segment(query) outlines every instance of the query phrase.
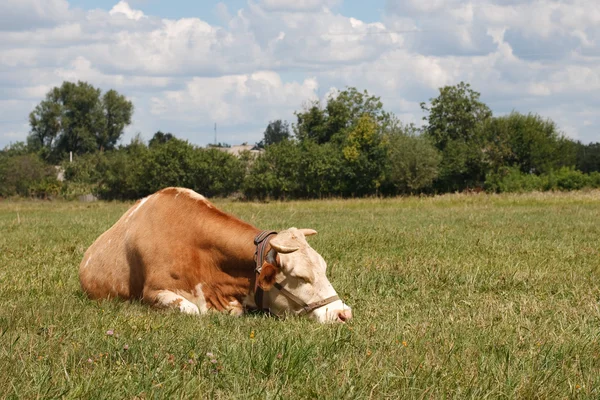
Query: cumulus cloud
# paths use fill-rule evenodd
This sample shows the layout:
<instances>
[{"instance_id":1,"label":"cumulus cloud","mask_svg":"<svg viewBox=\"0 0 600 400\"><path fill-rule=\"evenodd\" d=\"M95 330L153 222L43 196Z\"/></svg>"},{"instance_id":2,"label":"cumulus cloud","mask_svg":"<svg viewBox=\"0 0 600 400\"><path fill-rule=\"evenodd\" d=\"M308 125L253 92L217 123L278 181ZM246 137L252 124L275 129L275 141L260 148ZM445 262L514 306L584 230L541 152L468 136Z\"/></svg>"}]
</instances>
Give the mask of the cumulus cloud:
<instances>
[{"instance_id":1,"label":"cumulus cloud","mask_svg":"<svg viewBox=\"0 0 600 400\"><path fill-rule=\"evenodd\" d=\"M386 107L407 122L419 122L422 116L419 103L437 95L437 88L467 80L481 95L498 115L514 110L538 112L557 121L569 135L586 140L598 140L593 129L599 121L594 110L600 107L600 78L600 11L593 0L488 0L465 2L458 0L389 0L380 21L368 22L341 14L340 0L253 0L237 11L223 1L206 12L215 14L221 26L200 18L170 19L142 12L132 3L116 0L112 8L84 10L71 7L66 0L5 0L0 6L0 147L27 133L27 115L48 90L66 80L84 80L103 89L115 88L133 100L137 111L128 135L140 131L147 137L160 128L204 145L212 135L213 122L218 122L224 141L258 141L267 121L278 118L293 119L293 112L308 101L351 85L381 96Z\"/></svg>"},{"instance_id":2,"label":"cumulus cloud","mask_svg":"<svg viewBox=\"0 0 600 400\"><path fill-rule=\"evenodd\" d=\"M0 31L17 31L28 30L35 28L52 26L64 21L68 20L73 17L72 13L66 0L3 0L0 4Z\"/></svg>"},{"instance_id":3,"label":"cumulus cloud","mask_svg":"<svg viewBox=\"0 0 600 400\"><path fill-rule=\"evenodd\" d=\"M262 8L268 11L299 12L298 11L306 12L309 11L318 11L332 7L341 3L341 0L261 0L260 4Z\"/></svg>"},{"instance_id":4,"label":"cumulus cloud","mask_svg":"<svg viewBox=\"0 0 600 400\"><path fill-rule=\"evenodd\" d=\"M276 119L281 115L291 116L294 110L299 109L304 101L315 98L318 85L315 79L309 77L302 82L294 82L284 83L276 72L269 71L260 71L250 74L232 75L215 78L206 78L196 77L187 83L184 89L176 91L165 91L161 97L157 96L152 98L152 112L166 119L193 120L200 118L222 123L237 125L249 123L258 118L262 120Z\"/></svg>"},{"instance_id":5,"label":"cumulus cloud","mask_svg":"<svg viewBox=\"0 0 600 400\"><path fill-rule=\"evenodd\" d=\"M118 16L122 15L126 18L137 21L144 17L144 13L141 11L132 9L126 1L120 1L110 10L109 14L112 16Z\"/></svg>"}]
</instances>

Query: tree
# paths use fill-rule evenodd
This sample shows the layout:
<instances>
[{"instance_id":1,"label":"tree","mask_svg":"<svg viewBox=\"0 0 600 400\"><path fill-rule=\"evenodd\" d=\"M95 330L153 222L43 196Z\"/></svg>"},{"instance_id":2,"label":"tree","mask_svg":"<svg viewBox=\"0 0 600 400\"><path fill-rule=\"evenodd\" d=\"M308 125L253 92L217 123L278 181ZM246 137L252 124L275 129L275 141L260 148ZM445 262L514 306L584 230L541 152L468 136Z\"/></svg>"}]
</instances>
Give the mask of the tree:
<instances>
[{"instance_id":1,"label":"tree","mask_svg":"<svg viewBox=\"0 0 600 400\"><path fill-rule=\"evenodd\" d=\"M56 178L56 172L54 168L44 163L37 154L30 154L10 155L3 152L0 155L0 197L5 197L17 195L22 196L29 196L44 197L57 194L60 186Z\"/></svg>"},{"instance_id":2,"label":"tree","mask_svg":"<svg viewBox=\"0 0 600 400\"><path fill-rule=\"evenodd\" d=\"M301 196L302 190L300 175L302 159L302 149L298 144L291 141L284 141L267 147L264 153L257 157L251 165L249 173L246 176L244 183L244 193L247 197L263 199L268 197L278 199L292 198Z\"/></svg>"},{"instance_id":3,"label":"tree","mask_svg":"<svg viewBox=\"0 0 600 400\"><path fill-rule=\"evenodd\" d=\"M302 112L296 112L297 122L295 129L296 137L301 141L313 139L318 145L332 141L339 143L343 142L345 136L358 122L363 115L367 114L376 122L379 133L384 130L393 122L391 115L383 110L383 105L379 97L373 96L366 91L360 92L355 87L350 87L338 93L329 96L325 108L321 108L320 102L314 102Z\"/></svg>"},{"instance_id":4,"label":"tree","mask_svg":"<svg viewBox=\"0 0 600 400\"><path fill-rule=\"evenodd\" d=\"M389 182L399 191L406 194L418 192L429 188L437 177L441 156L438 150L430 143L429 139L423 136L419 136L417 128L411 125L405 127L399 126L392 130L388 137L389 142L388 151L389 164L387 173Z\"/></svg>"},{"instance_id":5,"label":"tree","mask_svg":"<svg viewBox=\"0 0 600 400\"><path fill-rule=\"evenodd\" d=\"M430 99L431 105L427 106L425 102L421 103L421 109L429 114L422 119L428 122L425 128L426 134L432 138L434 145L442 152L450 141L457 140L468 142L475 138L478 126L492 116L492 112L487 105L479 101L480 94L472 89L468 83L461 82L457 85L440 88L440 95L436 98Z\"/></svg>"},{"instance_id":6,"label":"tree","mask_svg":"<svg viewBox=\"0 0 600 400\"><path fill-rule=\"evenodd\" d=\"M53 147L55 141L61 130L61 120L62 108L60 102L60 94L56 87L47 94L46 99L36 106L29 116L29 121L31 128L31 133L28 138L28 146L34 150L49 149Z\"/></svg>"},{"instance_id":7,"label":"tree","mask_svg":"<svg viewBox=\"0 0 600 400\"><path fill-rule=\"evenodd\" d=\"M460 81L459 85L442 87L439 96L430 100L430 107L421 102L421 108L429 114L423 118L428 123L424 128L425 134L442 153L442 156L438 186L445 191L460 190L470 186L483 186L487 169L485 162L485 155L486 141L481 127L488 119L492 117L492 113L488 106L479 101L480 94L472 89L469 84Z\"/></svg>"},{"instance_id":8,"label":"tree","mask_svg":"<svg viewBox=\"0 0 600 400\"><path fill-rule=\"evenodd\" d=\"M385 144L379 131L379 126L371 114L364 113L359 119L354 127L348 133L345 139L342 149L342 153L349 167L347 170L349 176L343 177L347 183L347 191L346 195L358 196L362 196L376 193L379 189L384 178L384 172L386 153Z\"/></svg>"},{"instance_id":9,"label":"tree","mask_svg":"<svg viewBox=\"0 0 600 400\"><path fill-rule=\"evenodd\" d=\"M577 149L576 162L576 168L585 173L590 173L596 171L600 172L600 143L590 143L586 145L578 141L576 145Z\"/></svg>"},{"instance_id":10,"label":"tree","mask_svg":"<svg viewBox=\"0 0 600 400\"><path fill-rule=\"evenodd\" d=\"M532 173L541 174L560 169L562 167L570 167L576 164L577 144L566 138L553 121L534 114L522 114L514 112L506 116L492 118L485 123L483 129L487 143L486 152L492 171L497 172L500 168L516 166L524 173Z\"/></svg>"},{"instance_id":11,"label":"tree","mask_svg":"<svg viewBox=\"0 0 600 400\"><path fill-rule=\"evenodd\" d=\"M149 147L153 147L157 145L163 144L175 138L174 134L168 133L163 133L163 132L159 130L153 136L150 140L149 143Z\"/></svg>"},{"instance_id":12,"label":"tree","mask_svg":"<svg viewBox=\"0 0 600 400\"><path fill-rule=\"evenodd\" d=\"M113 149L116 143L123 133L125 127L131 124L131 119L133 111L133 104L117 92L111 89L102 96L102 103L105 121L105 129L100 134L98 138L98 144L101 149Z\"/></svg>"},{"instance_id":13,"label":"tree","mask_svg":"<svg viewBox=\"0 0 600 400\"><path fill-rule=\"evenodd\" d=\"M60 158L61 154L71 151L77 154L81 154L101 150L112 150L121 136L125 127L130 124L133 111L133 104L114 90L110 90L102 96L101 91L87 83L80 81L76 84L71 82L64 82L60 87L56 87L50 90L43 101L34 108L29 117L31 133L27 141L33 149L40 150L46 157L56 159Z\"/></svg>"},{"instance_id":14,"label":"tree","mask_svg":"<svg viewBox=\"0 0 600 400\"><path fill-rule=\"evenodd\" d=\"M288 140L291 136L289 128L289 122L280 120L276 120L274 121L270 121L264 133L263 140L256 144L258 147L263 148L270 145L278 143L284 140Z\"/></svg>"}]
</instances>

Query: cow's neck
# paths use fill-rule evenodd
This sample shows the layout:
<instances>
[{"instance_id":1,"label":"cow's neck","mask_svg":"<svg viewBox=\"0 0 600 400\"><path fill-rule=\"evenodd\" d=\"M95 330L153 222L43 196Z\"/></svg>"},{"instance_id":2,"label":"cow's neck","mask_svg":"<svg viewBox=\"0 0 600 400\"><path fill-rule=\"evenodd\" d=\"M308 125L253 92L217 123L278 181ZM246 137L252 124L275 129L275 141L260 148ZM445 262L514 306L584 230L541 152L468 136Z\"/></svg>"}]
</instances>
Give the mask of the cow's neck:
<instances>
[{"instance_id":1,"label":"cow's neck","mask_svg":"<svg viewBox=\"0 0 600 400\"><path fill-rule=\"evenodd\" d=\"M224 272L233 273L237 270L236 276L243 275L250 279L254 273L255 265L254 256L256 249L254 242L254 238L261 231L256 228L232 216L228 216L225 224L220 226L212 235L212 238L221 255L220 260L220 267Z\"/></svg>"}]
</instances>

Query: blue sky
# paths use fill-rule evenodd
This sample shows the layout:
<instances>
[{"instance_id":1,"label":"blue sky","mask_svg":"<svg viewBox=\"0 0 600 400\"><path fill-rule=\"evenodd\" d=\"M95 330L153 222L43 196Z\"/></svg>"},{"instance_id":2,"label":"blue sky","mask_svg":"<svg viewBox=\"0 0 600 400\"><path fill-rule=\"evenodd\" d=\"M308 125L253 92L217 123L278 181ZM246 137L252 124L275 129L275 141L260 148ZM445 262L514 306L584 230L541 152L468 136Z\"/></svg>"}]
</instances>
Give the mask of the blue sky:
<instances>
[{"instance_id":1,"label":"blue sky","mask_svg":"<svg viewBox=\"0 0 600 400\"><path fill-rule=\"evenodd\" d=\"M158 130L168 131L202 146L212 141L214 124L218 124L219 141L233 144L259 141L268 122L277 118L294 122L294 112L315 99L323 99L350 85L382 97L385 107L406 123L420 123L423 115L418 104L436 95L439 87L468 81L498 116L513 111L537 113L554 120L566 135L585 142L600 141L598 129L600 100L600 11L595 0L478 0L377 0L373 1L325 0L244 0L227 1L155 0L3 0L0 4L0 147L25 139L29 131L27 115L50 89L66 80L84 80L104 90L115 89L132 100L135 106L134 120L122 139L125 144L137 133L147 140Z\"/></svg>"}]
</instances>

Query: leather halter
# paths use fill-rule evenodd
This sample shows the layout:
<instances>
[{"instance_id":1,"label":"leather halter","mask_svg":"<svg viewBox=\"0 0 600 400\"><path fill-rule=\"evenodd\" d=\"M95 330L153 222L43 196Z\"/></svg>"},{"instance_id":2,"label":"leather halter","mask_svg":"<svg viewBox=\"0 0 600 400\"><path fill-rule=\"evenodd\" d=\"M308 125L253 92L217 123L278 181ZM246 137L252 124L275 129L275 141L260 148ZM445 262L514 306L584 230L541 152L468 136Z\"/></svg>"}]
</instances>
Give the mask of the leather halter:
<instances>
[{"instance_id":1,"label":"leather halter","mask_svg":"<svg viewBox=\"0 0 600 400\"><path fill-rule=\"evenodd\" d=\"M264 260L276 266L276 252L273 248L268 251L265 258L265 251L268 245L272 235L276 235L277 231L262 231L253 239L256 246L255 259L256 265L255 270L256 274L255 279L255 302L258 309L263 311L270 312L270 308L264 308L263 303L264 291L258 284L259 276L261 272ZM308 314L318 308L322 307L335 301L340 300L339 296L335 295L319 301L308 304L283 287L280 283L276 282L273 286L283 295L289 300L302 308L297 314L300 315Z\"/></svg>"}]
</instances>

